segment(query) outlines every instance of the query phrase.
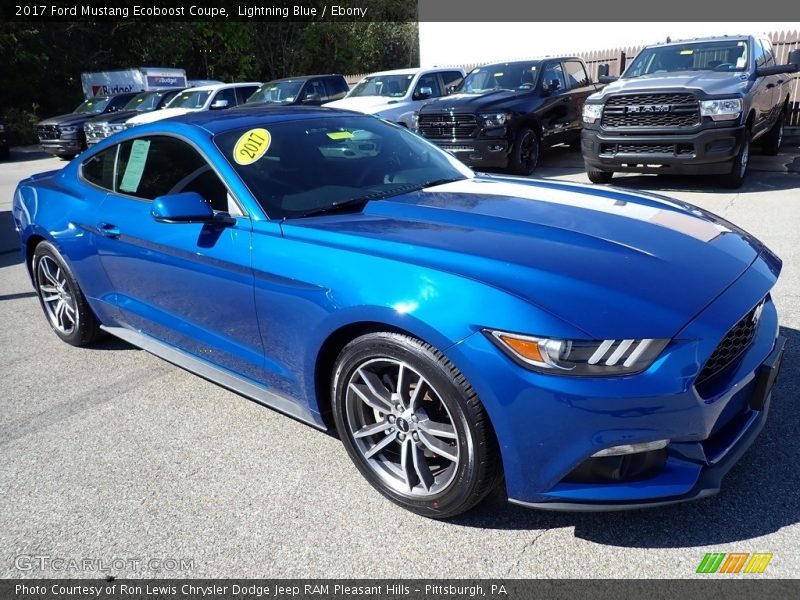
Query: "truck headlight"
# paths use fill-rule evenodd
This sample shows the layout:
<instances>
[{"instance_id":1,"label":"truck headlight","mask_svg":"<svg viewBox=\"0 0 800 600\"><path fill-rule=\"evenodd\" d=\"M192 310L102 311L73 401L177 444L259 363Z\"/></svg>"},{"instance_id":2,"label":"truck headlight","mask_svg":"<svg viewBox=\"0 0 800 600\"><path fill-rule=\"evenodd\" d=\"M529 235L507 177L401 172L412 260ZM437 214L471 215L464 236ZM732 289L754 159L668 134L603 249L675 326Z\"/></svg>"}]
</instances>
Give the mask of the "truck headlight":
<instances>
[{"instance_id":1,"label":"truck headlight","mask_svg":"<svg viewBox=\"0 0 800 600\"><path fill-rule=\"evenodd\" d=\"M568 340L525 335L494 330L484 330L485 334L504 352L517 362L534 371L551 374L581 376L606 376L638 373L647 369L658 357L670 341L666 339L586 340Z\"/></svg>"},{"instance_id":2,"label":"truck headlight","mask_svg":"<svg viewBox=\"0 0 800 600\"><path fill-rule=\"evenodd\" d=\"M418 130L419 120L419 111L414 111L412 117L412 125L414 130Z\"/></svg>"},{"instance_id":3,"label":"truck headlight","mask_svg":"<svg viewBox=\"0 0 800 600\"><path fill-rule=\"evenodd\" d=\"M79 129L79 126L61 126L60 125L59 130L62 135L65 134L71 135L77 133Z\"/></svg>"},{"instance_id":4,"label":"truck headlight","mask_svg":"<svg viewBox=\"0 0 800 600\"><path fill-rule=\"evenodd\" d=\"M479 116L483 121L485 127L488 128L503 126L507 122L511 120L511 113L500 113L489 113L479 114Z\"/></svg>"},{"instance_id":5,"label":"truck headlight","mask_svg":"<svg viewBox=\"0 0 800 600\"><path fill-rule=\"evenodd\" d=\"M727 99L708 100L700 102L700 110L701 116L710 116L714 121L731 120L737 119L743 110L743 104L741 98L729 98Z\"/></svg>"},{"instance_id":6,"label":"truck headlight","mask_svg":"<svg viewBox=\"0 0 800 600\"><path fill-rule=\"evenodd\" d=\"M589 103L585 104L584 103L582 117L584 122L589 123L594 123L602 117L603 104L587 104Z\"/></svg>"}]
</instances>

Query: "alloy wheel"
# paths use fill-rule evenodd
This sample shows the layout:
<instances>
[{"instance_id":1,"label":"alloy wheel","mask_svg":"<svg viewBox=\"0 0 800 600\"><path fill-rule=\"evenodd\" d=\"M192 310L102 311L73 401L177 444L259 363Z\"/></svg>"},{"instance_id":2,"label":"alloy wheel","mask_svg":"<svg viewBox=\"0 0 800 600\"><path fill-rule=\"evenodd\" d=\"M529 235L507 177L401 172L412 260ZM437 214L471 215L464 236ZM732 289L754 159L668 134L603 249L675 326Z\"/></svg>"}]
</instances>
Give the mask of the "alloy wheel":
<instances>
[{"instance_id":1,"label":"alloy wheel","mask_svg":"<svg viewBox=\"0 0 800 600\"><path fill-rule=\"evenodd\" d=\"M37 280L39 291L45 311L53 327L65 335L70 335L78 326L78 313L75 295L71 289L65 271L50 257L45 255L40 258L37 265Z\"/></svg>"}]
</instances>

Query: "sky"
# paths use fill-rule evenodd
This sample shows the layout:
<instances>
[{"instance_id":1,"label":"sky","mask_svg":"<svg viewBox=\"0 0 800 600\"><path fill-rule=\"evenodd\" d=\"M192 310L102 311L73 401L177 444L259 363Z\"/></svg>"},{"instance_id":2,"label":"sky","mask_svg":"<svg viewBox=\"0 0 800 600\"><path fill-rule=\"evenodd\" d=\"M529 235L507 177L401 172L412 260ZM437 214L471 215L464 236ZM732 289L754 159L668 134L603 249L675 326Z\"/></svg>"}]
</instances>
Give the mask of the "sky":
<instances>
[{"instance_id":1,"label":"sky","mask_svg":"<svg viewBox=\"0 0 800 600\"><path fill-rule=\"evenodd\" d=\"M785 30L800 30L800 22L766 23L627 23L587 23L583 22L557 23L450 23L419 22L421 67L471 64L557 54L565 54L663 42L669 35L673 40L711 35L762 33Z\"/></svg>"}]
</instances>

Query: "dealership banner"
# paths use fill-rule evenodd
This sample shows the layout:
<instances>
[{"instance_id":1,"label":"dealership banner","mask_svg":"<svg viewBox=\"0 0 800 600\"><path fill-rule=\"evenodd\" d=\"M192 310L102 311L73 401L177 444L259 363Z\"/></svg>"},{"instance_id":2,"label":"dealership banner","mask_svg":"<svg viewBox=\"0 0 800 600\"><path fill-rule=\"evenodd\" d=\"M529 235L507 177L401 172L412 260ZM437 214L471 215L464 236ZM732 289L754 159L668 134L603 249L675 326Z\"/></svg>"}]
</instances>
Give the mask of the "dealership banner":
<instances>
[{"instance_id":1,"label":"dealership banner","mask_svg":"<svg viewBox=\"0 0 800 600\"><path fill-rule=\"evenodd\" d=\"M4 21L108 21L131 20L215 21L312 22L417 22L557 22L571 20L590 22L617 21L708 21L712 22L800 20L800 3L796 0L774 0L754 14L754 4L747 0L728 0L724 2L697 2L693 0L671 0L667 2L648 2L575 0L567 6L558 2L524 2L517 0L397 0L216 0L204 3L187 0L99 0L3 3L0 12Z\"/></svg>"},{"instance_id":2,"label":"dealership banner","mask_svg":"<svg viewBox=\"0 0 800 600\"><path fill-rule=\"evenodd\" d=\"M572 600L590 597L594 600L615 600L629 598L665 599L669 598L713 600L744 599L796 598L800 592L800 580L759 580L752 577L748 579L650 580L519 580L476 580L369 580L284 579L252 580L221 579L213 580L194 579L176 580L104 580L100 579L50 580L0 580L0 598L7 600L81 600L93 598L112 600L244 600L259 599L296 600L345 600L354 599L393 600L460 600L474 598L490 600L528 600L536 598L551 600Z\"/></svg>"}]
</instances>

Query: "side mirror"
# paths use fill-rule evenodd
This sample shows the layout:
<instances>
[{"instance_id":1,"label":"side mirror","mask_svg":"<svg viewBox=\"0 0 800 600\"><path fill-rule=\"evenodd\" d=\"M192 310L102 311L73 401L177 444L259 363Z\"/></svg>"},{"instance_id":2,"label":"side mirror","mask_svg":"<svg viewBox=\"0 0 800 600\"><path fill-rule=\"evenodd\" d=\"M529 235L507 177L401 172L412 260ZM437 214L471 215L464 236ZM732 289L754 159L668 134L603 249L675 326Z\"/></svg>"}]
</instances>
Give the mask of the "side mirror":
<instances>
[{"instance_id":1,"label":"side mirror","mask_svg":"<svg viewBox=\"0 0 800 600\"><path fill-rule=\"evenodd\" d=\"M414 95L414 100L422 100L430 98L432 95L432 87L420 87Z\"/></svg>"},{"instance_id":2,"label":"side mirror","mask_svg":"<svg viewBox=\"0 0 800 600\"><path fill-rule=\"evenodd\" d=\"M609 75L610 71L610 65L607 63L603 63L598 66L598 80Z\"/></svg>"},{"instance_id":3,"label":"side mirror","mask_svg":"<svg viewBox=\"0 0 800 600\"><path fill-rule=\"evenodd\" d=\"M213 102L210 107L211 110L217 110L224 109L228 108L229 105L229 101L225 99L221 99Z\"/></svg>"},{"instance_id":4,"label":"side mirror","mask_svg":"<svg viewBox=\"0 0 800 600\"><path fill-rule=\"evenodd\" d=\"M301 101L302 104L321 104L321 95L314 93L305 96Z\"/></svg>"},{"instance_id":5,"label":"side mirror","mask_svg":"<svg viewBox=\"0 0 800 600\"><path fill-rule=\"evenodd\" d=\"M199 194L195 192L185 192L183 193L165 195L155 198L151 206L151 216L155 221L165 223L203 223L215 221L215 214L210 204Z\"/></svg>"},{"instance_id":6,"label":"side mirror","mask_svg":"<svg viewBox=\"0 0 800 600\"><path fill-rule=\"evenodd\" d=\"M544 82L543 87L542 85L542 90L546 92L554 92L560 89L561 85L559 79L552 79L548 82Z\"/></svg>"},{"instance_id":7,"label":"side mirror","mask_svg":"<svg viewBox=\"0 0 800 600\"><path fill-rule=\"evenodd\" d=\"M756 76L760 77L783 74L786 73L793 73L798 70L798 66L791 63L790 64L759 67L756 71Z\"/></svg>"},{"instance_id":8,"label":"side mirror","mask_svg":"<svg viewBox=\"0 0 800 600\"><path fill-rule=\"evenodd\" d=\"M800 72L800 49L795 49L790 52L788 56L788 64L794 65L796 70Z\"/></svg>"},{"instance_id":9,"label":"side mirror","mask_svg":"<svg viewBox=\"0 0 800 600\"><path fill-rule=\"evenodd\" d=\"M601 75L597 78L599 83L607 84L612 83L618 80L619 78L618 76L606 75Z\"/></svg>"}]
</instances>

